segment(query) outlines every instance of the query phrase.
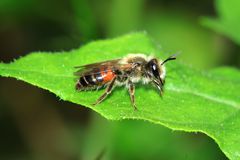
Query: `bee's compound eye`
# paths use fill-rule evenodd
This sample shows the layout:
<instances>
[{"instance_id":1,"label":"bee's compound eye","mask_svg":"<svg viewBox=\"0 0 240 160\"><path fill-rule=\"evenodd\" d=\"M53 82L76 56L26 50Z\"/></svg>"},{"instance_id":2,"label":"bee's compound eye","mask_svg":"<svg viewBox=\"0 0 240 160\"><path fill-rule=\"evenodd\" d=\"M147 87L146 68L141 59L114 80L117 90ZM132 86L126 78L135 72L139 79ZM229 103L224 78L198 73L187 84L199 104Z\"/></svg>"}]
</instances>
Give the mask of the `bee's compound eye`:
<instances>
[{"instance_id":1,"label":"bee's compound eye","mask_svg":"<svg viewBox=\"0 0 240 160\"><path fill-rule=\"evenodd\" d=\"M158 67L154 62L151 67L153 75L157 78L159 77L159 74Z\"/></svg>"},{"instance_id":2,"label":"bee's compound eye","mask_svg":"<svg viewBox=\"0 0 240 160\"><path fill-rule=\"evenodd\" d=\"M156 64L153 64L152 67L153 70L157 70L157 68Z\"/></svg>"},{"instance_id":3,"label":"bee's compound eye","mask_svg":"<svg viewBox=\"0 0 240 160\"><path fill-rule=\"evenodd\" d=\"M147 68L150 75L153 76L158 79L160 78L160 72L159 74L160 69L159 71L158 61L155 59L153 59L149 61L147 65Z\"/></svg>"}]
</instances>

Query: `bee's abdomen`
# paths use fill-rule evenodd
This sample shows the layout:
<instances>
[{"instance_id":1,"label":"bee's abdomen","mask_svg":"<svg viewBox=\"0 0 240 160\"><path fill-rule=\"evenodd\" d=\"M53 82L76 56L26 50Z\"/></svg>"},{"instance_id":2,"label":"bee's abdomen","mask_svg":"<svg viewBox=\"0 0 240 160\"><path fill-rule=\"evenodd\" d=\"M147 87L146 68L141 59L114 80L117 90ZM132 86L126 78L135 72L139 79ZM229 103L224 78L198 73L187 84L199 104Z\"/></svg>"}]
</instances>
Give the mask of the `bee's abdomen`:
<instances>
[{"instance_id":1,"label":"bee's abdomen","mask_svg":"<svg viewBox=\"0 0 240 160\"><path fill-rule=\"evenodd\" d=\"M76 84L76 89L79 90L88 88L92 87L91 88L93 87L98 85L97 84L99 83L97 80L94 76L95 75L88 75L84 76L81 76L78 80Z\"/></svg>"},{"instance_id":2,"label":"bee's abdomen","mask_svg":"<svg viewBox=\"0 0 240 160\"><path fill-rule=\"evenodd\" d=\"M76 84L76 89L79 90L95 89L102 86L112 80L115 75L112 70L104 69L99 70L99 71L88 75L84 75L79 78Z\"/></svg>"}]
</instances>

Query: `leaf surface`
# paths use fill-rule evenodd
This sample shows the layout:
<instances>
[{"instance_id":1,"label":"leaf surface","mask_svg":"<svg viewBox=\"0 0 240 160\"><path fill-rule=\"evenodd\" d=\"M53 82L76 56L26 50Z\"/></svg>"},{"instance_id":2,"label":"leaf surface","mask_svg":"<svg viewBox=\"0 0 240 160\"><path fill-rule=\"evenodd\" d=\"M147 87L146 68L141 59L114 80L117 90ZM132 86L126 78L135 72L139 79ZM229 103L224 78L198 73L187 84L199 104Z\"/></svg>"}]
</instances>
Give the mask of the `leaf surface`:
<instances>
[{"instance_id":1,"label":"leaf surface","mask_svg":"<svg viewBox=\"0 0 240 160\"><path fill-rule=\"evenodd\" d=\"M91 105L105 90L93 91L83 91L79 92L75 90L76 77L73 76L74 66L77 66L107 60L123 57L129 53L138 53L153 54L162 59L169 57L163 53L160 53L154 42L144 33L134 33L114 39L92 42L80 48L68 52L54 53L48 53L42 52L32 53L9 64L0 63L0 75L6 77L13 77L44 89L48 90L64 100L79 104L90 108L97 112L106 118L111 120L132 119L139 119L161 124L175 130L202 132L213 138L228 157L232 159L240 159L240 130L239 126L240 122L240 98L239 94L240 86L240 72L236 69L226 67L213 70L208 72L195 70L181 63L177 60L166 63L167 73L165 91L162 99L154 87L150 85L144 85L138 84L136 87L136 103L138 111L133 110L127 90L123 87L117 87L109 97L104 102L94 107ZM160 137L158 141L162 141Z\"/></svg>"}]
</instances>

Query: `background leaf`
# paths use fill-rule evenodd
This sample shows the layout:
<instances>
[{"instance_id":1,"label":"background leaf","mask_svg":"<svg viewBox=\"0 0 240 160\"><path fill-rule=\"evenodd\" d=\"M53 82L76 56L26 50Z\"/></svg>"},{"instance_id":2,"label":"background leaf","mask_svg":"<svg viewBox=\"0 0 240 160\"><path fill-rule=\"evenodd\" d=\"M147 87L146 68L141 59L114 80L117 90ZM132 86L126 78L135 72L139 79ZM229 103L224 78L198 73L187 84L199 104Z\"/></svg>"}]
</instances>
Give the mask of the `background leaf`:
<instances>
[{"instance_id":1,"label":"background leaf","mask_svg":"<svg viewBox=\"0 0 240 160\"><path fill-rule=\"evenodd\" d=\"M122 57L129 53L142 53L149 54L153 53L158 57L163 59L167 57L164 53L160 53L150 38L145 33L136 33L114 39L102 41L93 42L79 49L68 52L50 53L33 53L14 62L9 64L0 63L0 75L7 77L14 77L47 90L54 93L62 99L86 106L96 111L108 119L116 120L125 119L141 119L164 125L172 129L188 131L199 131L205 133L216 140L222 150L229 158L236 159L240 157L239 151L240 147L239 143L239 129L238 125L240 121L239 115L240 99L238 92L240 88L239 79L240 75L239 71L235 69L225 68L218 69L208 72L203 72L195 70L177 61L172 62L167 64L167 76L164 96L161 99L155 88L150 86L137 85L136 96L136 103L139 111L134 111L130 103L128 92L123 88L119 88L115 89L111 96L102 103L96 107L90 105L101 95L103 91L76 92L74 88L75 84L75 76L73 78L74 66Z\"/></svg>"},{"instance_id":2,"label":"background leaf","mask_svg":"<svg viewBox=\"0 0 240 160\"><path fill-rule=\"evenodd\" d=\"M239 33L240 31L240 23L239 18L240 12L239 8L240 4L240 1L236 0L228 0L230 1L222 0L216 0L215 6L219 17L217 18L203 18L202 21L203 25L207 26L212 29L223 34L233 40L239 44L240 44L240 35L236 33Z\"/></svg>"}]
</instances>

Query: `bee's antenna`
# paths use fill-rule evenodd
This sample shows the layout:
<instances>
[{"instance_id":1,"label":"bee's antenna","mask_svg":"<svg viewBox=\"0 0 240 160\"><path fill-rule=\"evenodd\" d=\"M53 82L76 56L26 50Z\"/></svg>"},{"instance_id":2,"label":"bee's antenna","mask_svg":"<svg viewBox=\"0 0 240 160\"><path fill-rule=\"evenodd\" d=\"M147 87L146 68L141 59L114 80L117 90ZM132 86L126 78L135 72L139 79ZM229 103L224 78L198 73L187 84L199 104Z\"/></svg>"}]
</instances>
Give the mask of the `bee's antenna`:
<instances>
[{"instance_id":1,"label":"bee's antenna","mask_svg":"<svg viewBox=\"0 0 240 160\"><path fill-rule=\"evenodd\" d=\"M178 54L179 55L181 53L177 53L175 54L174 54L169 57L160 64L162 65L168 61L173 60L175 60Z\"/></svg>"}]
</instances>

